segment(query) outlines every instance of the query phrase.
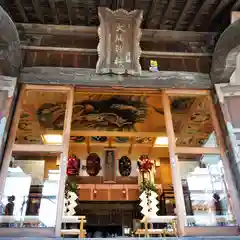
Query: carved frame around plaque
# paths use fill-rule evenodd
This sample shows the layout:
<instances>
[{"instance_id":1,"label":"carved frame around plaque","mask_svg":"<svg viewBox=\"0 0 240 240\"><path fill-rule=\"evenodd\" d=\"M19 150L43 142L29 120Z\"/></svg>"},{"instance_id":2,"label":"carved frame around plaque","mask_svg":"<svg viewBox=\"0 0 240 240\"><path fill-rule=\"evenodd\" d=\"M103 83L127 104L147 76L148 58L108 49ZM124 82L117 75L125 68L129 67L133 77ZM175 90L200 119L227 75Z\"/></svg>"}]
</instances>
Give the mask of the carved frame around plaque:
<instances>
[{"instance_id":1,"label":"carved frame around plaque","mask_svg":"<svg viewBox=\"0 0 240 240\"><path fill-rule=\"evenodd\" d=\"M120 74L139 75L141 74L141 67L139 59L140 59L141 51L140 45L141 31L140 26L142 21L143 15L142 10L136 10L129 12L123 9L119 9L115 11L102 7L98 7L98 13L100 21L100 25L98 29L99 41L98 48L97 48L99 57L96 68L96 74L106 74L110 73L120 75Z\"/></svg>"}]
</instances>

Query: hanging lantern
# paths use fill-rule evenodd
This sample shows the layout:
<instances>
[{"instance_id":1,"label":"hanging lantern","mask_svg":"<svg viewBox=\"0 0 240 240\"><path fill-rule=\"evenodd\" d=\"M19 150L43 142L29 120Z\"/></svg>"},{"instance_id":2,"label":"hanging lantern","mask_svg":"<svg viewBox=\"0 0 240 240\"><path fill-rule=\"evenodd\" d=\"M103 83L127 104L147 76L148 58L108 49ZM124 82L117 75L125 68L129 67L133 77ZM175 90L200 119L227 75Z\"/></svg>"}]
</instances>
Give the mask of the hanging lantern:
<instances>
[{"instance_id":1,"label":"hanging lantern","mask_svg":"<svg viewBox=\"0 0 240 240\"><path fill-rule=\"evenodd\" d=\"M74 176L79 175L80 163L80 159L76 157L77 156L73 154L73 155L68 158L67 165L67 175L70 176Z\"/></svg>"}]
</instances>

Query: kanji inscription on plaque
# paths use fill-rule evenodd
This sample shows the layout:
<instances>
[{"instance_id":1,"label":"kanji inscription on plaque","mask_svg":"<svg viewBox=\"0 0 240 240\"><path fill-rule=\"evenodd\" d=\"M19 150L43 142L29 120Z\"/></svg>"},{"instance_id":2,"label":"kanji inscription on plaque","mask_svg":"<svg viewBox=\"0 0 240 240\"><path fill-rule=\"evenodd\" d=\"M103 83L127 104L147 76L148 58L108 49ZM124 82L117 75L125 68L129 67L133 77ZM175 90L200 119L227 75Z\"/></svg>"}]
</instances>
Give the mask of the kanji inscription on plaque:
<instances>
[{"instance_id":1,"label":"kanji inscription on plaque","mask_svg":"<svg viewBox=\"0 0 240 240\"><path fill-rule=\"evenodd\" d=\"M141 75L141 66L139 60L141 53L140 45L139 44L141 36L141 31L140 26L142 19L142 10L135 10L130 12L120 9L113 11L107 8L99 7L98 12L99 17L100 21L100 25L98 31L99 38L98 51L99 56L96 68L96 72L99 74L103 74L110 73L118 74Z\"/></svg>"}]
</instances>

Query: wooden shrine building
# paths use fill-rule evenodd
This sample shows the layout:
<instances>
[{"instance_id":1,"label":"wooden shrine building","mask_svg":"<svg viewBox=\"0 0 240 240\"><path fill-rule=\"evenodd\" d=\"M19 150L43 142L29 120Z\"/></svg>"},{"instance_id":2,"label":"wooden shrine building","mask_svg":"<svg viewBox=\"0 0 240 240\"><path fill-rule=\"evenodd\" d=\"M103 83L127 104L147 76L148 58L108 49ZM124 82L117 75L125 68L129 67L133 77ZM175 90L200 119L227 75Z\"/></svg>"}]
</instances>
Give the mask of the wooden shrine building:
<instances>
[{"instance_id":1,"label":"wooden shrine building","mask_svg":"<svg viewBox=\"0 0 240 240\"><path fill-rule=\"evenodd\" d=\"M1 199L0 208L0 236L59 236L70 229L62 229L68 223L78 223L80 215L85 223L85 233L94 238L100 233L102 237L141 235L143 219L152 219L139 198L145 191L154 191L157 197L155 228L159 230L160 234L185 236L200 235L237 235L240 222L240 161L239 157L240 121L238 108L240 101L240 0L164 0L84 0L0 0L0 188ZM69 222L73 215L77 216L73 222ZM169 224L173 227L173 231L168 231Z\"/></svg>"}]
</instances>

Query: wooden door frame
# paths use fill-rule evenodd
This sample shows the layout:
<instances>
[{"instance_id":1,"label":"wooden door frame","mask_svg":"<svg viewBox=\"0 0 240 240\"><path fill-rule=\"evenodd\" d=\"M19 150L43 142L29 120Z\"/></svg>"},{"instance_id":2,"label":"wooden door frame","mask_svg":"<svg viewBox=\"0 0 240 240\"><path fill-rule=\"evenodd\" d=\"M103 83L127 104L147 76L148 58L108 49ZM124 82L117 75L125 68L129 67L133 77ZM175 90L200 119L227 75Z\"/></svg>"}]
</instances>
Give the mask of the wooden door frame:
<instances>
[{"instance_id":1,"label":"wooden door frame","mask_svg":"<svg viewBox=\"0 0 240 240\"><path fill-rule=\"evenodd\" d=\"M0 173L0 192L3 197L3 193L7 175L8 169L11 159L13 152L17 152L34 153L32 152L45 153L53 152L57 155L60 155L60 176L58 194L57 199L58 209L57 207L56 222L55 227L53 235L60 237L60 232L62 219L64 200L64 189L59 186L65 185L66 171L66 162L68 158L68 152L70 137L72 110L74 94L74 88L71 86L59 86L37 85L24 85L21 86L19 98L17 104L16 110L13 118L6 150L4 155L2 167ZM24 97L25 90L34 90L46 92L46 91L55 92L61 92L67 94L67 100L66 105L64 125L63 134L63 145L55 145L23 144L15 144L15 140L21 113L21 108ZM31 228L30 230L24 229L24 231L27 235L35 233L37 235L47 231L40 231L43 229L36 228L34 232ZM15 231L14 234L21 233L23 229L19 229L19 231ZM48 234L50 233L48 230Z\"/></svg>"},{"instance_id":2,"label":"wooden door frame","mask_svg":"<svg viewBox=\"0 0 240 240\"><path fill-rule=\"evenodd\" d=\"M60 154L60 176L59 186L63 186L66 178L66 162L68 157L68 153L70 138L72 111L74 99L74 87L70 86L37 85L36 85L23 85L20 94L10 132L10 137L7 145L0 177L0 191L2 194L7 174L7 171L13 151L18 152L22 151L27 152L55 152ZM61 146L39 145L34 145L34 150L30 145L18 144L14 143L21 111L21 106L24 96L25 90L51 91L56 92L65 92L68 94L66 107L63 136L63 143ZM218 154L222 157L229 186L233 186L231 179L231 174L229 169L227 169L228 163L227 165L228 160L225 155L225 147L223 141L223 137L221 132L213 103L211 101L211 113L215 132L220 144L218 148L200 148L180 147L176 146L174 128L173 130L172 116L169 99L169 96L201 96L199 95L210 96L210 91L206 90L164 89L166 90L157 90L150 93L161 95L164 109L165 121L169 143L170 164L172 169L173 176L173 185L174 185L178 219L179 223L179 228L178 230L180 235L185 235L186 229L185 225L186 221L186 214L181 182L181 178L179 170L177 154L182 153L190 153L194 154L198 153L207 154ZM62 219L64 198L64 188L59 187L58 200L58 208L56 218L55 236L60 237L60 232ZM125 91L125 93L133 92L135 91L130 88ZM91 91L92 87L84 88L85 91ZM232 198L235 190L234 187L230 193ZM142 88L140 92L145 91ZM122 91L116 90L117 93ZM107 89L102 89L103 92Z\"/></svg>"},{"instance_id":3,"label":"wooden door frame","mask_svg":"<svg viewBox=\"0 0 240 240\"><path fill-rule=\"evenodd\" d=\"M232 201L229 202L233 217L237 220L237 224L239 225L238 218L238 214L240 214L240 208L238 208L238 204L231 204L234 202L238 203L239 201L236 188L233 180L231 171L229 165L229 160L225 154L226 148L221 128L217 117L216 110L211 97L211 92L207 90L168 89L165 90L163 90L163 101L165 120L166 127L169 140L169 148L170 162L172 170L173 180L174 189L176 201L176 208L179 222L178 227L178 231L180 235L184 236L189 234L193 228L185 227L186 219L186 213L181 181L181 178L179 170L178 154L184 153L187 154L208 154L219 155L221 156L224 168L226 181L228 186L228 190ZM215 133L218 146L214 148L196 147L184 147L176 146L175 135L173 125L171 109L170 105L169 96L206 96L209 100L212 122ZM194 230L196 230L196 234L201 235L201 231L205 228L198 227ZM218 229L218 227L208 227L209 234L213 234L213 229ZM235 234L236 232L236 227L233 228L229 227L228 229L232 229L232 233Z\"/></svg>"},{"instance_id":4,"label":"wooden door frame","mask_svg":"<svg viewBox=\"0 0 240 240\"><path fill-rule=\"evenodd\" d=\"M231 82L229 83L223 83L215 84L216 93L219 103L218 103L223 116L223 120L226 127L225 130L225 134L229 141L227 141L228 147L231 152L232 158L232 162L233 160L236 164L239 160L239 158L238 153L236 148L239 144L237 141L235 134L239 133L240 129L236 128L234 128L232 123L231 116L226 101L227 98L236 96L240 97L240 85L236 84L236 85L231 84ZM240 227L240 193L236 191L234 195L234 199L232 201L234 206L234 210L236 211L237 222ZM235 186L234 177L233 175L230 176L234 183L234 187ZM228 170L232 169L231 164L228 164ZM228 156L230 155L229 153Z\"/></svg>"}]
</instances>

